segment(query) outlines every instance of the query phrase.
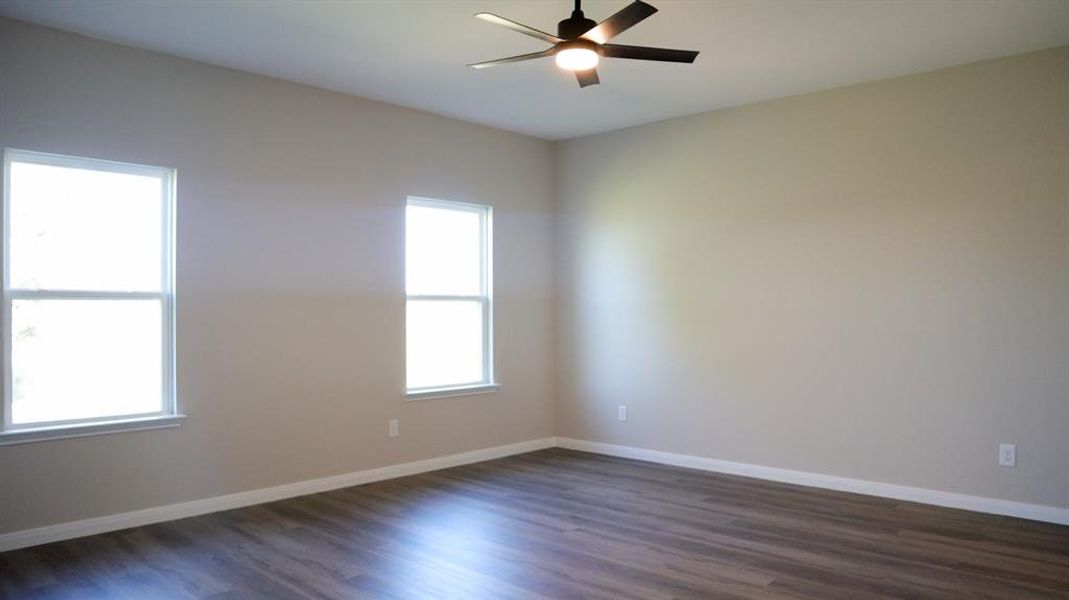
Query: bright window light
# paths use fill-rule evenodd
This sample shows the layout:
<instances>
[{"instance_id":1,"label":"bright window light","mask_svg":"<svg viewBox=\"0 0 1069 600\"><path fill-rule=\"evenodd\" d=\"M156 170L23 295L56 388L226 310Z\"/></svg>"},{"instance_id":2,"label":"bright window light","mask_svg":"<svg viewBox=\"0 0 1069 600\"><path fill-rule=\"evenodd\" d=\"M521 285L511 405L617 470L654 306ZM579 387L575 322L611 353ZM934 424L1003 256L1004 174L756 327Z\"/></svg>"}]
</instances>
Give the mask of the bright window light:
<instances>
[{"instance_id":1,"label":"bright window light","mask_svg":"<svg viewBox=\"0 0 1069 600\"><path fill-rule=\"evenodd\" d=\"M51 300L14 300L12 310L12 355L13 389L12 422L16 424L40 423L160 412L162 408L161 308L159 300Z\"/></svg>"},{"instance_id":2,"label":"bright window light","mask_svg":"<svg viewBox=\"0 0 1069 600\"><path fill-rule=\"evenodd\" d=\"M480 302L460 300L413 300L407 303L408 388L413 389L460 385L483 382L483 356L482 307Z\"/></svg>"},{"instance_id":3,"label":"bright window light","mask_svg":"<svg viewBox=\"0 0 1069 600\"><path fill-rule=\"evenodd\" d=\"M8 330L3 341L6 367L2 433L46 427L84 425L174 414L172 329L173 323L171 217L173 210L173 170L20 151L5 151L5 208L6 212L3 303Z\"/></svg>"},{"instance_id":4,"label":"bright window light","mask_svg":"<svg viewBox=\"0 0 1069 600\"><path fill-rule=\"evenodd\" d=\"M493 384L491 343L492 317L490 274L490 207L416 198L409 198L406 210L406 388L411 395L429 391Z\"/></svg>"},{"instance_id":5,"label":"bright window light","mask_svg":"<svg viewBox=\"0 0 1069 600\"><path fill-rule=\"evenodd\" d=\"M419 295L442 295L481 296L482 213L478 212L440 208L409 204L406 213L406 288L408 294Z\"/></svg>"},{"instance_id":6,"label":"bright window light","mask_svg":"<svg viewBox=\"0 0 1069 600\"><path fill-rule=\"evenodd\" d=\"M157 177L13 161L10 166L10 286L17 289L160 291L162 256L162 179Z\"/></svg>"}]
</instances>

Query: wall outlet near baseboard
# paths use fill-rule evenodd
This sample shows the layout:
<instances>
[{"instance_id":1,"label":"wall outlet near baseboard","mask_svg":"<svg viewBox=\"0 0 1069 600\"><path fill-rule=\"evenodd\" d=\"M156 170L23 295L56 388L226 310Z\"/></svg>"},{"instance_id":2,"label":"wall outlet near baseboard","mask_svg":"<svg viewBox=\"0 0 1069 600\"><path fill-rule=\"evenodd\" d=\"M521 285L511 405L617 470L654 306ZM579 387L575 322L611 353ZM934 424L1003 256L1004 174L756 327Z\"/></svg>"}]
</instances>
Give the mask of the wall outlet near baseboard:
<instances>
[{"instance_id":1,"label":"wall outlet near baseboard","mask_svg":"<svg viewBox=\"0 0 1069 600\"><path fill-rule=\"evenodd\" d=\"M390 419L388 422L388 434L390 438L397 438L399 435L399 419Z\"/></svg>"},{"instance_id":2,"label":"wall outlet near baseboard","mask_svg":"<svg viewBox=\"0 0 1069 600\"><path fill-rule=\"evenodd\" d=\"M999 448L998 464L1001 466L1012 467L1016 467L1016 447L1014 444L1000 443Z\"/></svg>"},{"instance_id":3,"label":"wall outlet near baseboard","mask_svg":"<svg viewBox=\"0 0 1069 600\"><path fill-rule=\"evenodd\" d=\"M621 422L626 422L628 418L627 413L627 405L618 405L618 420Z\"/></svg>"}]
</instances>

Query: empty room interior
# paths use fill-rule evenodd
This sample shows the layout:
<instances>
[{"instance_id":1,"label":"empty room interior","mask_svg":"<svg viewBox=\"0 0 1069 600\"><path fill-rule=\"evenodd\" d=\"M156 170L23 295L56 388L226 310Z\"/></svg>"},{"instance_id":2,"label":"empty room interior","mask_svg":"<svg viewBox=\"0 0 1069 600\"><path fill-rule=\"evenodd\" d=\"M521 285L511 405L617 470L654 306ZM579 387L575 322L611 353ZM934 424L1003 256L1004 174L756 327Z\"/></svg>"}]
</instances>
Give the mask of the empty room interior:
<instances>
[{"instance_id":1,"label":"empty room interior","mask_svg":"<svg viewBox=\"0 0 1069 600\"><path fill-rule=\"evenodd\" d=\"M0 455L0 599L394 599L1069 600L1069 0L0 0L0 147L3 163Z\"/></svg>"}]
</instances>

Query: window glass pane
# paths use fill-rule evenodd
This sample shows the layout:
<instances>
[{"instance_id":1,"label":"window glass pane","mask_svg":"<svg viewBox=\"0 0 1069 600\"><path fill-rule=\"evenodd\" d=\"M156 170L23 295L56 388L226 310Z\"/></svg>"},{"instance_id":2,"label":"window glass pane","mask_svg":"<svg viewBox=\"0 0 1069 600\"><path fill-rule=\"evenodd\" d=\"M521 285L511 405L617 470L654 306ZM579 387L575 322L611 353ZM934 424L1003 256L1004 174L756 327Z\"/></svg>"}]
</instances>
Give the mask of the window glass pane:
<instances>
[{"instance_id":1,"label":"window glass pane","mask_svg":"<svg viewBox=\"0 0 1069 600\"><path fill-rule=\"evenodd\" d=\"M433 208L416 205L408 205L406 215L406 286L408 294L429 295L481 295L481 262L480 258L481 240L481 221L479 212Z\"/></svg>"},{"instance_id":2,"label":"window glass pane","mask_svg":"<svg viewBox=\"0 0 1069 600\"><path fill-rule=\"evenodd\" d=\"M407 385L410 389L483 382L483 334L482 303L478 301L446 301L410 300L407 304L406 334L407 338Z\"/></svg>"},{"instance_id":3,"label":"window glass pane","mask_svg":"<svg viewBox=\"0 0 1069 600\"><path fill-rule=\"evenodd\" d=\"M12 161L10 168L10 284L12 288L129 291L159 291L161 286L163 181L158 177L126 174Z\"/></svg>"},{"instance_id":4,"label":"window glass pane","mask_svg":"<svg viewBox=\"0 0 1069 600\"><path fill-rule=\"evenodd\" d=\"M12 422L18 424L157 412L162 409L162 310L160 299L144 300L14 300L12 308Z\"/></svg>"}]
</instances>

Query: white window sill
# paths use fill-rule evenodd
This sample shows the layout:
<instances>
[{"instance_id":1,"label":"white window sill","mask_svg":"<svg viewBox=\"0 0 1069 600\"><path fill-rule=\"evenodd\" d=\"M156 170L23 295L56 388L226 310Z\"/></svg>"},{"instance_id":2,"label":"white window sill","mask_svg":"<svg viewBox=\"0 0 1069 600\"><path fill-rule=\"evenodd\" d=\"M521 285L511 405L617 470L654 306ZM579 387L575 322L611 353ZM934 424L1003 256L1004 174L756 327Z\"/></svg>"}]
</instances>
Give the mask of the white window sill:
<instances>
[{"instance_id":1,"label":"white window sill","mask_svg":"<svg viewBox=\"0 0 1069 600\"><path fill-rule=\"evenodd\" d=\"M410 401L446 397L464 396L493 393L499 389L500 384L494 383L482 384L414 390L406 392L406 400Z\"/></svg>"},{"instance_id":2,"label":"white window sill","mask_svg":"<svg viewBox=\"0 0 1069 600\"><path fill-rule=\"evenodd\" d=\"M155 416L109 421L18 429L0 432L0 446L7 445L108 434L130 431L136 431L178 427L185 418L185 415L175 415Z\"/></svg>"}]
</instances>

